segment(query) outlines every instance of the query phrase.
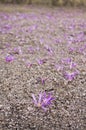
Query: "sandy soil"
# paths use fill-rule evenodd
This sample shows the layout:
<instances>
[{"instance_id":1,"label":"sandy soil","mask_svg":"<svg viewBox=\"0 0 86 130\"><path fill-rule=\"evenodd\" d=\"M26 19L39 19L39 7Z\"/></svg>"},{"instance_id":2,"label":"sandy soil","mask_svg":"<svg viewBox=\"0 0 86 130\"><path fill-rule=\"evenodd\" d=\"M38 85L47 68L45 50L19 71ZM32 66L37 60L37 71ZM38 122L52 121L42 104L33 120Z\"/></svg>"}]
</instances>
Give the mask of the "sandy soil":
<instances>
[{"instance_id":1,"label":"sandy soil","mask_svg":"<svg viewBox=\"0 0 86 130\"><path fill-rule=\"evenodd\" d=\"M57 8L37 6L24 6L0 5L0 130L86 130L86 10L82 8L81 9ZM33 92L37 97L40 92L44 92L49 93L50 91L55 99L52 103L48 108L46 112L41 108L37 108L33 103L32 94ZM14 58L12 61L5 61L8 55ZM70 80L69 76L70 72L74 72L74 77ZM44 79L44 83L43 84L42 79ZM64 74L67 73L67 76Z\"/></svg>"}]
</instances>

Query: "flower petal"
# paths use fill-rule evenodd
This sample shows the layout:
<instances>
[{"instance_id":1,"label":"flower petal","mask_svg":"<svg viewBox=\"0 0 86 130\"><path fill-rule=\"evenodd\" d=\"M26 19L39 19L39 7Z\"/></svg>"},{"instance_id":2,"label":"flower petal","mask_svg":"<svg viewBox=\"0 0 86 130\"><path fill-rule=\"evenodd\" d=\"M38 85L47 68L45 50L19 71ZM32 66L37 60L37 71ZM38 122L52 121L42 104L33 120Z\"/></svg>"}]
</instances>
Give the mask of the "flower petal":
<instances>
[{"instance_id":1,"label":"flower petal","mask_svg":"<svg viewBox=\"0 0 86 130\"><path fill-rule=\"evenodd\" d=\"M36 98L34 94L32 94L32 97L35 105L37 105L38 104Z\"/></svg>"}]
</instances>

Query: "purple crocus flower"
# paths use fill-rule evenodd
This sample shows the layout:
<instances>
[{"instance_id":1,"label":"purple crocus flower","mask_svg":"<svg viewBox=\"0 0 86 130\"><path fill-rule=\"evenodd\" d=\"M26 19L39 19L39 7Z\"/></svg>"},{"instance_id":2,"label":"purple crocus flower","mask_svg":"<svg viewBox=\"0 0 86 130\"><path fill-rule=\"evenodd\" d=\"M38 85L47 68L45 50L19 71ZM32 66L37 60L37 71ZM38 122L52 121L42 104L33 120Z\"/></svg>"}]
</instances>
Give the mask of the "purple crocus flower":
<instances>
[{"instance_id":1,"label":"purple crocus flower","mask_svg":"<svg viewBox=\"0 0 86 130\"><path fill-rule=\"evenodd\" d=\"M64 64L69 64L71 62L71 58L65 58L60 61Z\"/></svg>"},{"instance_id":2,"label":"purple crocus flower","mask_svg":"<svg viewBox=\"0 0 86 130\"><path fill-rule=\"evenodd\" d=\"M26 62L26 66L30 67L28 68L32 67L33 64L29 62Z\"/></svg>"},{"instance_id":3,"label":"purple crocus flower","mask_svg":"<svg viewBox=\"0 0 86 130\"><path fill-rule=\"evenodd\" d=\"M48 78L41 78L41 81L44 86L45 82Z\"/></svg>"},{"instance_id":4,"label":"purple crocus flower","mask_svg":"<svg viewBox=\"0 0 86 130\"><path fill-rule=\"evenodd\" d=\"M33 47L29 47L28 50L29 53L33 54L35 50Z\"/></svg>"},{"instance_id":5,"label":"purple crocus flower","mask_svg":"<svg viewBox=\"0 0 86 130\"><path fill-rule=\"evenodd\" d=\"M10 62L14 60L14 56L10 55L8 55L9 56L6 56L5 60L7 61L5 62Z\"/></svg>"},{"instance_id":6,"label":"purple crocus flower","mask_svg":"<svg viewBox=\"0 0 86 130\"><path fill-rule=\"evenodd\" d=\"M41 83L43 84L41 85L45 85L45 83L48 78L48 77L43 78L39 77L38 76L36 84Z\"/></svg>"},{"instance_id":7,"label":"purple crocus flower","mask_svg":"<svg viewBox=\"0 0 86 130\"><path fill-rule=\"evenodd\" d=\"M55 63L55 67L57 71L62 71L63 70L63 66L56 64Z\"/></svg>"},{"instance_id":8,"label":"purple crocus flower","mask_svg":"<svg viewBox=\"0 0 86 130\"><path fill-rule=\"evenodd\" d=\"M76 63L71 61L70 64L69 68L71 69L76 67Z\"/></svg>"},{"instance_id":9,"label":"purple crocus flower","mask_svg":"<svg viewBox=\"0 0 86 130\"><path fill-rule=\"evenodd\" d=\"M37 59L37 63L40 65L44 64L44 62L45 64L47 59Z\"/></svg>"},{"instance_id":10,"label":"purple crocus flower","mask_svg":"<svg viewBox=\"0 0 86 130\"><path fill-rule=\"evenodd\" d=\"M48 45L46 45L44 46L47 51L51 54L53 53L53 52L52 48Z\"/></svg>"},{"instance_id":11,"label":"purple crocus flower","mask_svg":"<svg viewBox=\"0 0 86 130\"><path fill-rule=\"evenodd\" d=\"M17 54L22 54L22 51L20 46L16 48L14 48L14 52Z\"/></svg>"},{"instance_id":12,"label":"purple crocus flower","mask_svg":"<svg viewBox=\"0 0 86 130\"><path fill-rule=\"evenodd\" d=\"M38 64L41 65L45 62L41 59L37 59Z\"/></svg>"},{"instance_id":13,"label":"purple crocus flower","mask_svg":"<svg viewBox=\"0 0 86 130\"><path fill-rule=\"evenodd\" d=\"M39 94L38 101L36 98L34 94L32 94L33 101L36 107L41 108L46 111L48 106L50 105L52 100L54 100L54 99L50 93L48 95L44 92L42 93L41 91Z\"/></svg>"},{"instance_id":14,"label":"purple crocus flower","mask_svg":"<svg viewBox=\"0 0 86 130\"><path fill-rule=\"evenodd\" d=\"M70 53L72 53L76 51L77 50L73 47L69 47L71 48L68 48Z\"/></svg>"},{"instance_id":15,"label":"purple crocus flower","mask_svg":"<svg viewBox=\"0 0 86 130\"><path fill-rule=\"evenodd\" d=\"M64 77L65 75L65 77L68 81L72 81L76 76L79 72L77 71L73 71L75 72L65 72Z\"/></svg>"}]
</instances>

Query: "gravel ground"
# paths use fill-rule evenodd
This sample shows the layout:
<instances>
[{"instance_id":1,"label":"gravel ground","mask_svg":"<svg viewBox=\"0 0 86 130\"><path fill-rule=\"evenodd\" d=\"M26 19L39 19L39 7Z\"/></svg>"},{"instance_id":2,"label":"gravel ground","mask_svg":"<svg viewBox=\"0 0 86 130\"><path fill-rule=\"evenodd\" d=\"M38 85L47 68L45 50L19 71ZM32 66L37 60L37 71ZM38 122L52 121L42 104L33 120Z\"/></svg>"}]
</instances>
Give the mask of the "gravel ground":
<instances>
[{"instance_id":1,"label":"gravel ground","mask_svg":"<svg viewBox=\"0 0 86 130\"><path fill-rule=\"evenodd\" d=\"M86 128L86 93L86 10L82 8L81 9L75 8L57 8L38 6L24 6L0 5L0 130L85 130ZM41 108L36 107L33 102L32 93L38 96L40 92L44 92L44 90L47 94L51 92L55 99L52 103L48 108L46 112ZM7 60L7 56L12 57L11 61ZM70 74L72 71L73 75L70 80Z\"/></svg>"}]
</instances>

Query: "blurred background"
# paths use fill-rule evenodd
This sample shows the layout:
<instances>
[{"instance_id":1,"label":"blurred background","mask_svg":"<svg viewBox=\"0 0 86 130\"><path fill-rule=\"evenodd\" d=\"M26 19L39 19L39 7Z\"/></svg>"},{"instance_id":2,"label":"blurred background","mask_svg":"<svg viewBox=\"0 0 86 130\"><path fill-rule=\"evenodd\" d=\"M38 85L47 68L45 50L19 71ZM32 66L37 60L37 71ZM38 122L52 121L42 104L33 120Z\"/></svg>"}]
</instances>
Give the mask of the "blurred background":
<instances>
[{"instance_id":1,"label":"blurred background","mask_svg":"<svg viewBox=\"0 0 86 130\"><path fill-rule=\"evenodd\" d=\"M0 0L0 3L9 4L42 4L47 5L60 6L86 6L86 0Z\"/></svg>"}]
</instances>

